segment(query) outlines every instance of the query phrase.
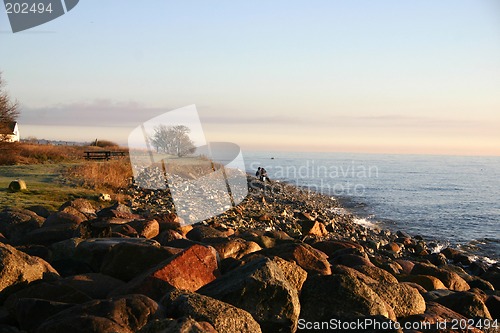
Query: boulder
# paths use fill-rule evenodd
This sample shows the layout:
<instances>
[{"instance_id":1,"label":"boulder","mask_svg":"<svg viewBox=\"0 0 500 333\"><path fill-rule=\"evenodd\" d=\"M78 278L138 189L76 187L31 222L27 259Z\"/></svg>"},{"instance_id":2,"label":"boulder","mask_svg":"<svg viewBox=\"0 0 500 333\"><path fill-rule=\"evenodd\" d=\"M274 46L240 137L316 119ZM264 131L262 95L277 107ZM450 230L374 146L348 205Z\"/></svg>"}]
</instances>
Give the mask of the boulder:
<instances>
[{"instance_id":1,"label":"boulder","mask_svg":"<svg viewBox=\"0 0 500 333\"><path fill-rule=\"evenodd\" d=\"M86 273L88 274L83 274L71 276L65 278L54 282L54 284L64 286L68 286L85 294L94 299L102 299L106 298L109 293L113 290L124 285L124 282L113 277L98 273Z\"/></svg>"},{"instance_id":2,"label":"boulder","mask_svg":"<svg viewBox=\"0 0 500 333\"><path fill-rule=\"evenodd\" d=\"M229 235L227 232L219 230L209 226L194 226L193 229L186 234L186 237L191 240L195 241L202 242L208 239L215 238L228 237Z\"/></svg>"},{"instance_id":3,"label":"boulder","mask_svg":"<svg viewBox=\"0 0 500 333\"><path fill-rule=\"evenodd\" d=\"M412 282L417 284L423 287L426 291L430 291L440 289L447 289L445 285L437 278L433 276L427 275L402 275L398 277L399 281L404 282Z\"/></svg>"},{"instance_id":4,"label":"boulder","mask_svg":"<svg viewBox=\"0 0 500 333\"><path fill-rule=\"evenodd\" d=\"M316 221L305 220L300 222L302 227L302 233L303 235L307 235L319 237L322 237L328 234L328 230L327 232L326 227L323 223Z\"/></svg>"},{"instance_id":5,"label":"boulder","mask_svg":"<svg viewBox=\"0 0 500 333\"><path fill-rule=\"evenodd\" d=\"M261 332L260 326L248 312L229 304L210 297L194 293L179 295L174 301L167 305L167 316L176 318L188 316L198 321L204 321L210 323L218 333L228 333L241 332L256 333Z\"/></svg>"},{"instance_id":6,"label":"boulder","mask_svg":"<svg viewBox=\"0 0 500 333\"><path fill-rule=\"evenodd\" d=\"M84 220L82 217L75 215L62 211L57 211L59 212L52 213L45 221L42 227L57 226L63 224L78 226Z\"/></svg>"},{"instance_id":7,"label":"boulder","mask_svg":"<svg viewBox=\"0 0 500 333\"><path fill-rule=\"evenodd\" d=\"M150 239L155 237L159 235L160 231L160 226L158 222L154 219L149 219L147 220L135 220L129 223L129 225L133 227L137 232L139 237L142 237Z\"/></svg>"},{"instance_id":8,"label":"boulder","mask_svg":"<svg viewBox=\"0 0 500 333\"><path fill-rule=\"evenodd\" d=\"M370 286L386 303L392 307L397 318L405 317L417 314L423 314L426 308L426 304L424 299L417 289L405 284L399 283L391 283L384 282L376 284Z\"/></svg>"},{"instance_id":9,"label":"boulder","mask_svg":"<svg viewBox=\"0 0 500 333\"><path fill-rule=\"evenodd\" d=\"M14 310L15 317L20 328L27 331L33 331L49 317L74 306L74 304L57 302L42 299L30 298L22 298L17 300Z\"/></svg>"},{"instance_id":10,"label":"boulder","mask_svg":"<svg viewBox=\"0 0 500 333\"><path fill-rule=\"evenodd\" d=\"M477 333L481 333L482 331L478 329L474 329L469 326L467 330L457 331L452 329L452 323L468 323L467 318L456 312L438 303L432 302L428 302L426 305L426 309L425 313L415 315L400 319L400 323L413 323L412 325L416 325L415 323L422 322L421 327L425 324L428 329L424 330L424 332L428 331L433 332L458 332ZM438 323L440 327L437 327Z\"/></svg>"},{"instance_id":11,"label":"boulder","mask_svg":"<svg viewBox=\"0 0 500 333\"><path fill-rule=\"evenodd\" d=\"M74 259L78 260L89 265L95 272L99 272L104 258L109 251L116 245L122 243L142 244L160 247L159 243L153 240L141 238L90 238L92 239L87 239L79 243L75 251Z\"/></svg>"},{"instance_id":12,"label":"boulder","mask_svg":"<svg viewBox=\"0 0 500 333\"><path fill-rule=\"evenodd\" d=\"M222 242L216 243L210 243L217 251L221 259L232 258L236 259L240 259L247 254L259 251L262 249L258 244L252 241L246 241L240 238L233 238L235 239L226 240Z\"/></svg>"},{"instance_id":13,"label":"boulder","mask_svg":"<svg viewBox=\"0 0 500 333\"><path fill-rule=\"evenodd\" d=\"M457 273L447 270L443 268L438 268L431 264L417 263L414 267L411 272L412 275L428 275L433 276L439 279L448 289L456 291L465 291L470 289L470 287L464 279L460 277Z\"/></svg>"},{"instance_id":14,"label":"boulder","mask_svg":"<svg viewBox=\"0 0 500 333\"><path fill-rule=\"evenodd\" d=\"M117 278L124 281L129 281L138 275L151 268L183 250L169 247L161 247L145 244L137 244L124 242L118 244L111 248L109 252L104 257L100 271L104 274Z\"/></svg>"},{"instance_id":15,"label":"boulder","mask_svg":"<svg viewBox=\"0 0 500 333\"><path fill-rule=\"evenodd\" d=\"M316 273L322 275L327 275L331 274L330 264L327 259L327 255L319 250L318 250L307 244L303 243L284 243L271 248L262 250L256 253L271 257L276 256L280 257L288 261L292 261L296 263L306 271L309 273Z\"/></svg>"},{"instance_id":16,"label":"boulder","mask_svg":"<svg viewBox=\"0 0 500 333\"><path fill-rule=\"evenodd\" d=\"M348 248L358 249L359 251L364 252L364 247L359 244L353 242L347 241L328 240L330 241L325 241L317 242L311 245L315 248L318 249L326 254L330 257L333 257L336 251Z\"/></svg>"},{"instance_id":17,"label":"boulder","mask_svg":"<svg viewBox=\"0 0 500 333\"><path fill-rule=\"evenodd\" d=\"M48 245L66 240L72 238L75 230L79 226L75 224L59 224L55 225L44 226L40 228L34 230L28 233L25 238L27 242L33 244Z\"/></svg>"},{"instance_id":18,"label":"boulder","mask_svg":"<svg viewBox=\"0 0 500 333\"><path fill-rule=\"evenodd\" d=\"M6 244L0 243L0 293L3 294L24 286L30 282L47 278L58 276L58 274L52 267L52 266L42 259L37 257L33 257L15 249L11 246Z\"/></svg>"},{"instance_id":19,"label":"boulder","mask_svg":"<svg viewBox=\"0 0 500 333\"><path fill-rule=\"evenodd\" d=\"M131 333L136 332L142 328L149 321L156 318L161 315L161 311L157 303L143 295L128 295L122 297L106 300L95 300L79 305L74 306L53 316L48 318L37 330L38 333L49 333L70 332L75 333L82 332L110 332Z\"/></svg>"},{"instance_id":20,"label":"boulder","mask_svg":"<svg viewBox=\"0 0 500 333\"><path fill-rule=\"evenodd\" d=\"M268 258L260 258L233 270L200 289L198 293L212 297L249 312L259 324L263 332L292 332L296 330L300 309L300 305L297 290L288 281L279 265L275 261Z\"/></svg>"},{"instance_id":21,"label":"boulder","mask_svg":"<svg viewBox=\"0 0 500 333\"><path fill-rule=\"evenodd\" d=\"M52 255L52 260L54 261L71 258L74 256L76 249L79 243L84 240L81 238L69 238L58 242L52 243L49 248L50 248Z\"/></svg>"},{"instance_id":22,"label":"boulder","mask_svg":"<svg viewBox=\"0 0 500 333\"><path fill-rule=\"evenodd\" d=\"M131 207L129 207L123 204L117 203L113 205L113 206L105 208L97 212L97 216L101 218L110 218L131 219L137 219L141 217L137 214L133 214L130 208Z\"/></svg>"},{"instance_id":23,"label":"boulder","mask_svg":"<svg viewBox=\"0 0 500 333\"><path fill-rule=\"evenodd\" d=\"M27 190L27 186L24 180L17 180L10 182L9 187L8 185L9 190L13 192L17 192Z\"/></svg>"},{"instance_id":24,"label":"boulder","mask_svg":"<svg viewBox=\"0 0 500 333\"><path fill-rule=\"evenodd\" d=\"M370 261L367 257L353 254L344 254L342 255L338 255L334 257L334 258L330 260L333 266L334 265L342 265L350 267L364 266L368 266L375 267Z\"/></svg>"},{"instance_id":25,"label":"boulder","mask_svg":"<svg viewBox=\"0 0 500 333\"><path fill-rule=\"evenodd\" d=\"M328 321L333 318L348 319L353 319L362 316L380 315L395 321L392 309L375 291L362 281L352 276L346 275L333 274L326 276L309 276L303 286L300 297L300 301L302 310L300 316L305 322Z\"/></svg>"},{"instance_id":26,"label":"boulder","mask_svg":"<svg viewBox=\"0 0 500 333\"><path fill-rule=\"evenodd\" d=\"M415 265L412 261L401 259L397 259L396 262L400 265L402 269L401 273L406 274L410 274L412 270Z\"/></svg>"},{"instance_id":27,"label":"boulder","mask_svg":"<svg viewBox=\"0 0 500 333\"><path fill-rule=\"evenodd\" d=\"M385 270L381 268L373 266L361 265L363 266L357 266L353 267L353 268L379 282L380 283L386 283L393 284L398 283L398 280L391 274Z\"/></svg>"},{"instance_id":28,"label":"boulder","mask_svg":"<svg viewBox=\"0 0 500 333\"><path fill-rule=\"evenodd\" d=\"M78 198L73 200L65 202L59 209L59 211L64 211L65 208L70 207L74 208L76 210L81 213L86 215L88 217L94 216L96 213L95 209L91 202L89 200L81 198Z\"/></svg>"},{"instance_id":29,"label":"boulder","mask_svg":"<svg viewBox=\"0 0 500 333\"><path fill-rule=\"evenodd\" d=\"M486 299L485 304L487 307L490 314L493 319L500 319L500 296L496 295L491 295Z\"/></svg>"},{"instance_id":30,"label":"boulder","mask_svg":"<svg viewBox=\"0 0 500 333\"><path fill-rule=\"evenodd\" d=\"M479 318L492 319L491 315L487 307L484 302L483 297L480 296L471 292L457 292L437 299L436 302L458 313L459 313L468 318Z\"/></svg>"},{"instance_id":31,"label":"boulder","mask_svg":"<svg viewBox=\"0 0 500 333\"><path fill-rule=\"evenodd\" d=\"M25 237L28 232L38 229L44 223L44 219L28 209L9 208L4 210L0 214L0 233L1 233L14 244L18 244L23 243Z\"/></svg>"},{"instance_id":32,"label":"boulder","mask_svg":"<svg viewBox=\"0 0 500 333\"><path fill-rule=\"evenodd\" d=\"M214 248L200 245L194 245L173 256L137 277L133 279L124 286L117 289L110 294L113 295L121 295L134 293L138 293L146 295L154 299L159 300L168 291L174 289L180 289L190 291L195 291L214 280L220 275L218 269L217 254Z\"/></svg>"}]
</instances>

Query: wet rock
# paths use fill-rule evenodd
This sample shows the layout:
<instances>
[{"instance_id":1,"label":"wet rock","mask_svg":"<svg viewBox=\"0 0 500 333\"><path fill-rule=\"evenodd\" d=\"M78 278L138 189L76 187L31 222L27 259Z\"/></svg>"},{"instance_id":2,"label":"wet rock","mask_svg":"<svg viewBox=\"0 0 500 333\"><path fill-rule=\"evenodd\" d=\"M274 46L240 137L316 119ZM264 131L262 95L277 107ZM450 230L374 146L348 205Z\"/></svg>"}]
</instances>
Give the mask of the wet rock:
<instances>
[{"instance_id":1,"label":"wet rock","mask_svg":"<svg viewBox=\"0 0 500 333\"><path fill-rule=\"evenodd\" d=\"M180 289L190 291L196 291L201 287L214 280L220 275L218 269L217 254L214 248L200 245L194 245L161 263L132 280L124 286L113 291L110 295L121 295L125 294L138 293L146 295L154 299L159 300L168 291L174 289Z\"/></svg>"},{"instance_id":2,"label":"wet rock","mask_svg":"<svg viewBox=\"0 0 500 333\"><path fill-rule=\"evenodd\" d=\"M261 250L261 247L256 243L252 241L246 241L242 239L237 238L228 240L218 243L210 243L216 249L219 254L221 259L232 258L236 259L240 259L244 256L250 253L256 252Z\"/></svg>"},{"instance_id":3,"label":"wet rock","mask_svg":"<svg viewBox=\"0 0 500 333\"><path fill-rule=\"evenodd\" d=\"M188 316L198 321L204 321L210 323L218 333L249 332L247 333L261 332L260 326L248 312L233 306L229 304L204 295L192 293L193 294L184 294L179 296L167 306L167 315L176 318Z\"/></svg>"},{"instance_id":4,"label":"wet rock","mask_svg":"<svg viewBox=\"0 0 500 333\"><path fill-rule=\"evenodd\" d=\"M436 302L459 313L468 318L481 318L492 319L491 315L489 311L482 298L476 294L469 292L457 292L437 299Z\"/></svg>"},{"instance_id":5,"label":"wet rock","mask_svg":"<svg viewBox=\"0 0 500 333\"><path fill-rule=\"evenodd\" d=\"M243 266L233 270L200 289L198 293L212 297L249 312L260 325L263 332L286 332L295 331L300 311L300 306L297 290L288 281L279 265L273 260L266 258L262 258L250 262Z\"/></svg>"},{"instance_id":6,"label":"wet rock","mask_svg":"<svg viewBox=\"0 0 500 333\"><path fill-rule=\"evenodd\" d=\"M72 307L53 316L48 318L39 328L37 332L41 333L76 332L113 332L128 333L136 332L142 328L147 322L159 316L161 312L157 303L143 295L128 295L122 297L106 300L96 300Z\"/></svg>"},{"instance_id":7,"label":"wet rock","mask_svg":"<svg viewBox=\"0 0 500 333\"><path fill-rule=\"evenodd\" d=\"M301 310L300 318L310 322L319 321L328 321L333 318L347 319L351 319L362 316L380 315L393 320L396 318L390 315L393 310L380 297L375 291L359 279L346 275L335 274L324 276L309 276L303 286L300 297L302 312Z\"/></svg>"},{"instance_id":8,"label":"wet rock","mask_svg":"<svg viewBox=\"0 0 500 333\"><path fill-rule=\"evenodd\" d=\"M15 249L11 246L6 244L0 243L0 293L3 294L13 291L33 281L40 280L46 278L51 278L59 275L52 267L52 266L42 259L37 257L33 257Z\"/></svg>"},{"instance_id":9,"label":"wet rock","mask_svg":"<svg viewBox=\"0 0 500 333\"><path fill-rule=\"evenodd\" d=\"M117 278L124 281L129 281L138 275L157 265L181 251L181 249L162 247L146 244L138 244L123 242L112 247L104 257L101 266L100 271L104 274Z\"/></svg>"},{"instance_id":10,"label":"wet rock","mask_svg":"<svg viewBox=\"0 0 500 333\"><path fill-rule=\"evenodd\" d=\"M440 253L444 255L447 259L452 260L457 256L457 255L462 253L461 251L448 247L444 249L440 252Z\"/></svg>"},{"instance_id":11,"label":"wet rock","mask_svg":"<svg viewBox=\"0 0 500 333\"><path fill-rule=\"evenodd\" d=\"M470 287L465 280L456 273L439 268L435 267L434 265L421 263L417 263L412 270L411 275L428 275L433 276L439 279L448 289L458 291L465 291L470 289Z\"/></svg>"}]
</instances>

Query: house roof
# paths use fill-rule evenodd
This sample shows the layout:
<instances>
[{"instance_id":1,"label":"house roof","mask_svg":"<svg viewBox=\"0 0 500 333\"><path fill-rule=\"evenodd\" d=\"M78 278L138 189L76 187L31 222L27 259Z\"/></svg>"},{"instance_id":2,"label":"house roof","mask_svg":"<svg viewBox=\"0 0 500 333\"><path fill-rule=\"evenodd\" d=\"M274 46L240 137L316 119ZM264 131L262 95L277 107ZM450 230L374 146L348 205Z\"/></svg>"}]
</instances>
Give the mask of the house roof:
<instances>
[{"instance_id":1,"label":"house roof","mask_svg":"<svg viewBox=\"0 0 500 333\"><path fill-rule=\"evenodd\" d=\"M13 122L0 122L0 134L14 134L14 130L17 123L18 122L11 121Z\"/></svg>"}]
</instances>

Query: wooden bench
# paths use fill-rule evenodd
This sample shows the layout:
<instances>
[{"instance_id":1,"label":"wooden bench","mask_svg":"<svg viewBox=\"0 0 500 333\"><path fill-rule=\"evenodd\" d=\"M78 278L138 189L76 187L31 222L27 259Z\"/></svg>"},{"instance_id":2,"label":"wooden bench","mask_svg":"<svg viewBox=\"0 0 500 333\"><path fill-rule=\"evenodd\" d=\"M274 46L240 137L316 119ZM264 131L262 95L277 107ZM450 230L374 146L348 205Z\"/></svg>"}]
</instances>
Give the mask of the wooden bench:
<instances>
[{"instance_id":1,"label":"wooden bench","mask_svg":"<svg viewBox=\"0 0 500 333\"><path fill-rule=\"evenodd\" d=\"M85 159L88 160L109 160L113 157L124 157L128 154L127 153L126 151L84 151Z\"/></svg>"}]
</instances>

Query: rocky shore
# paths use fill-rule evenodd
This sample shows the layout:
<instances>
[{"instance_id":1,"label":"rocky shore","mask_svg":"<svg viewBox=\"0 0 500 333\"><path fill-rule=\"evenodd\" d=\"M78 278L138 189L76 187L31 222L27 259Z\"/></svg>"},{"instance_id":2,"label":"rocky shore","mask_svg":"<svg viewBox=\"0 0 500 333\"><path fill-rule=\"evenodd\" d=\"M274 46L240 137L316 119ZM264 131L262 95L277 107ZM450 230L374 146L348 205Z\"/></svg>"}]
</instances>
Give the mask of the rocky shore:
<instances>
[{"instance_id":1,"label":"rocky shore","mask_svg":"<svg viewBox=\"0 0 500 333\"><path fill-rule=\"evenodd\" d=\"M130 187L131 202L98 209L85 199L70 200L54 213L40 206L25 209L11 208L0 211L0 332L220 332L284 332L307 331L398 332L497 332L500 316L500 266L473 261L465 254L450 248L431 254L426 241L417 235L409 235L403 231L372 230L353 223L353 217L341 207L335 199L279 183L265 184L249 178L249 195L241 204L221 215L195 225L185 225L175 213L168 191L150 191Z\"/></svg>"}]
</instances>

